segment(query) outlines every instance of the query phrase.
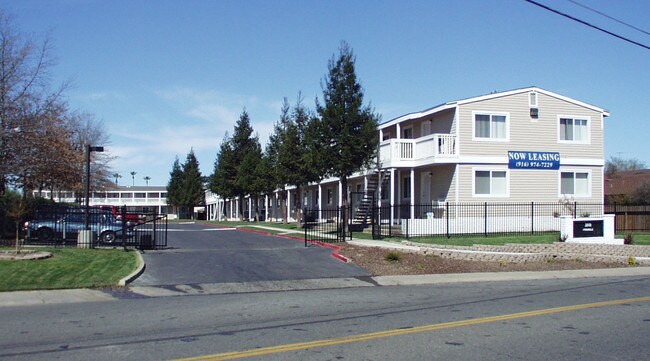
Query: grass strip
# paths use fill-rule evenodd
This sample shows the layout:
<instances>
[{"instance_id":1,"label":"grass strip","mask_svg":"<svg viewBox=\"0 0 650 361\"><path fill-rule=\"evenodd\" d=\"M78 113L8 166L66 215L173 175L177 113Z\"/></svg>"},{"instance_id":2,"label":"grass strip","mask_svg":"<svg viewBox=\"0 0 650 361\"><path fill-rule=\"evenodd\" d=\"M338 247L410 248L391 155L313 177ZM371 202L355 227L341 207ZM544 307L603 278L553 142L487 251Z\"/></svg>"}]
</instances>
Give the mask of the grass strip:
<instances>
[{"instance_id":1,"label":"grass strip","mask_svg":"<svg viewBox=\"0 0 650 361\"><path fill-rule=\"evenodd\" d=\"M124 250L108 249L47 248L37 250L52 252L52 258L37 260L0 260L0 291L35 290L75 288L98 288L116 286L119 280L134 271L137 265L137 259L134 251L125 252Z\"/></svg>"}]
</instances>

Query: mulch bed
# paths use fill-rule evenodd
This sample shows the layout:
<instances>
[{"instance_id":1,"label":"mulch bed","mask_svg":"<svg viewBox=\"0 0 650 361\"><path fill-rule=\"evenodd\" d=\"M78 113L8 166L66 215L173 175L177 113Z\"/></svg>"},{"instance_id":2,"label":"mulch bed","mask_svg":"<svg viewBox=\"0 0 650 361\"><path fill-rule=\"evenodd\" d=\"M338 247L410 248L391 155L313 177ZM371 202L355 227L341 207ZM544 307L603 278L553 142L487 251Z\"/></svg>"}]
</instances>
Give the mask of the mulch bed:
<instances>
[{"instance_id":1,"label":"mulch bed","mask_svg":"<svg viewBox=\"0 0 650 361\"><path fill-rule=\"evenodd\" d=\"M341 249L338 253L348 258L350 262L366 270L373 276L390 275L444 274L453 273L496 272L523 271L541 271L587 269L628 267L628 265L603 262L588 262L577 260L551 260L539 262L514 263L500 262L486 262L449 259L436 256L401 252L372 247L360 247L347 244L343 244ZM391 252L399 252L398 260L391 261L386 259L387 254Z\"/></svg>"}]
</instances>

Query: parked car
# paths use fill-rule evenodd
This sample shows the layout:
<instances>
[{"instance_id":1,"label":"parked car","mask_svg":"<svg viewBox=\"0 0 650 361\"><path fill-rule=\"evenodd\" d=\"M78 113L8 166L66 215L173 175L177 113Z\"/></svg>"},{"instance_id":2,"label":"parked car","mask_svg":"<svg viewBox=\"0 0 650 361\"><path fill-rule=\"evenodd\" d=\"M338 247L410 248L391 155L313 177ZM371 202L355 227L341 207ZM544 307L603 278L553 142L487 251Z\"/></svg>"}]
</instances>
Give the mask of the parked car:
<instances>
[{"instance_id":1,"label":"parked car","mask_svg":"<svg viewBox=\"0 0 650 361\"><path fill-rule=\"evenodd\" d=\"M43 242L49 242L56 240L77 239L79 231L84 230L84 214L83 210L77 209L70 209L60 213L52 213L40 212L34 220L25 222L24 228L27 240L36 239ZM122 222L118 220L109 211L94 209L89 210L89 217L88 224L90 229L97 237L100 244L111 244L122 238L123 226ZM134 232L133 227L127 227L126 238L132 237Z\"/></svg>"}]
</instances>

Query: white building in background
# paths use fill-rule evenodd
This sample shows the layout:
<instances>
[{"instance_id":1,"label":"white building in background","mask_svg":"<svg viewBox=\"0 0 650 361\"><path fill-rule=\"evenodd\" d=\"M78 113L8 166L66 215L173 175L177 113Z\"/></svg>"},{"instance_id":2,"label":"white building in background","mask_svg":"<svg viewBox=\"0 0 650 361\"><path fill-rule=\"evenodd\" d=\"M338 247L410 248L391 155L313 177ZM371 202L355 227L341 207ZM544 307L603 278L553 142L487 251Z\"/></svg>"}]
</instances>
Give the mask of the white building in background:
<instances>
[{"instance_id":1,"label":"white building in background","mask_svg":"<svg viewBox=\"0 0 650 361\"><path fill-rule=\"evenodd\" d=\"M109 205L116 206L127 206L127 209L131 212L149 213L154 211L159 214L169 214L169 209L167 203L167 190L166 186L117 186L115 189L90 193L89 204L91 206ZM84 200L85 194L78 196L74 192L56 191L52 194L48 191L34 191L34 194L43 198L52 199L57 202L63 202L72 203L80 199Z\"/></svg>"},{"instance_id":2,"label":"white building in background","mask_svg":"<svg viewBox=\"0 0 650 361\"><path fill-rule=\"evenodd\" d=\"M262 198L258 207L264 220L278 220L282 214L279 193L285 192L287 200L287 212L292 219L296 208L326 210L341 206L342 192L350 192L350 199L359 204L373 198L377 205L391 206L390 222L423 217L430 209L415 207L419 205L437 206L444 203L493 202L556 202L568 199L586 203L602 203L604 184L604 120L610 115L607 110L537 87L529 87L444 103L425 110L404 115L386 122L378 126L379 149L378 164L372 169L354 174L348 181L349 189L343 191L338 179L333 178L303 187L299 196L293 187ZM207 219L236 219L240 208L252 219L254 206L250 200L224 199L209 192L206 195Z\"/></svg>"}]
</instances>

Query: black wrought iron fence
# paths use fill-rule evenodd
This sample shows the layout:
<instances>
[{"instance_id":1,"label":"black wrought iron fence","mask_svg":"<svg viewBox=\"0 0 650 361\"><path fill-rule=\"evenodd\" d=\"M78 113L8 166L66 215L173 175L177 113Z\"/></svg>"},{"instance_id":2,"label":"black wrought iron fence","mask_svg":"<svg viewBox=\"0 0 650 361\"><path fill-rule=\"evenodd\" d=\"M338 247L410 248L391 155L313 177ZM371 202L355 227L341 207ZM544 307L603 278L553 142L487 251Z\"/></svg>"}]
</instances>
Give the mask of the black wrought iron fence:
<instances>
[{"instance_id":1,"label":"black wrought iron fence","mask_svg":"<svg viewBox=\"0 0 650 361\"><path fill-rule=\"evenodd\" d=\"M541 203L537 202L516 203L494 202L473 203L450 203L411 205L405 204L392 206L372 207L368 222L363 231L369 233L376 239L387 237L449 237L469 235L487 237L491 236L534 235L560 232L561 217L582 218L592 218L601 217L605 214L616 214L616 232L650 232L650 206L617 206L598 203L560 202ZM353 233L361 232L359 225L348 213L344 216L342 207L328 210L305 210L309 217L305 223L305 238L328 242L339 241L351 238ZM343 227L343 219L347 219L347 225Z\"/></svg>"},{"instance_id":2,"label":"black wrought iron fence","mask_svg":"<svg viewBox=\"0 0 650 361\"><path fill-rule=\"evenodd\" d=\"M485 237L492 235L498 236L511 235L532 235L560 231L561 216L578 217L598 217L603 215L603 204L593 204L572 202L562 203L509 203L483 202L481 203L446 203L438 205L417 205L410 207L415 216L399 220L401 232L405 237L446 237L472 235L481 235Z\"/></svg>"},{"instance_id":3,"label":"black wrought iron fence","mask_svg":"<svg viewBox=\"0 0 650 361\"><path fill-rule=\"evenodd\" d=\"M305 242L310 241L327 242L325 243L341 242L351 238L351 232L349 231L350 217L349 211L344 207L338 207L330 209L309 209L303 210L303 220L301 223L304 229L304 234Z\"/></svg>"},{"instance_id":4,"label":"black wrought iron fence","mask_svg":"<svg viewBox=\"0 0 650 361\"><path fill-rule=\"evenodd\" d=\"M33 218L25 222L22 226L22 232L23 244L28 245L51 246L115 247L146 249L163 248L167 246L167 216L154 213L139 213L127 212L126 207L89 207L86 221L85 206L48 206L39 208ZM79 233L86 230L90 232L89 237L79 237ZM84 244L78 245L80 239Z\"/></svg>"}]
</instances>

